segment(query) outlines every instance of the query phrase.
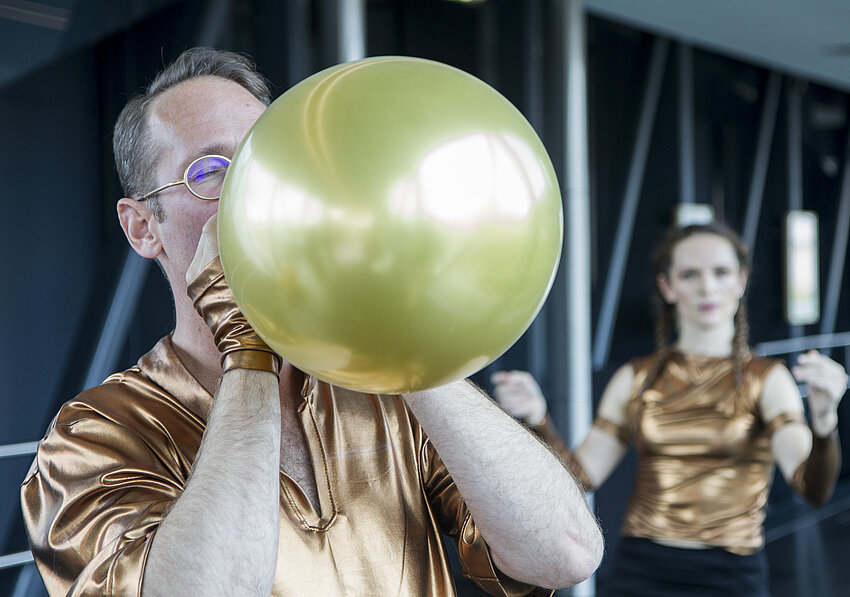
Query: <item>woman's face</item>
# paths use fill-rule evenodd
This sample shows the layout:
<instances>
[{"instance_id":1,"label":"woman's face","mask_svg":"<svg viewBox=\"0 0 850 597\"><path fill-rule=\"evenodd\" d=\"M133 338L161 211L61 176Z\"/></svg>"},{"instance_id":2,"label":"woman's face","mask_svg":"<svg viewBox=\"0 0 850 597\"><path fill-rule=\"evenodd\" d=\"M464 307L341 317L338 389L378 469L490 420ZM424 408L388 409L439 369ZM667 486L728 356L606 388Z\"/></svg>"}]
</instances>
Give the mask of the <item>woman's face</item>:
<instances>
[{"instance_id":1,"label":"woman's face","mask_svg":"<svg viewBox=\"0 0 850 597\"><path fill-rule=\"evenodd\" d=\"M667 275L659 275L657 281L663 297L670 304L675 305L680 326L689 325L704 329L732 323L741 297L746 287L747 272L741 270L733 245L723 237L707 233L699 233L686 238L677 243L673 250L670 270Z\"/></svg>"}]
</instances>

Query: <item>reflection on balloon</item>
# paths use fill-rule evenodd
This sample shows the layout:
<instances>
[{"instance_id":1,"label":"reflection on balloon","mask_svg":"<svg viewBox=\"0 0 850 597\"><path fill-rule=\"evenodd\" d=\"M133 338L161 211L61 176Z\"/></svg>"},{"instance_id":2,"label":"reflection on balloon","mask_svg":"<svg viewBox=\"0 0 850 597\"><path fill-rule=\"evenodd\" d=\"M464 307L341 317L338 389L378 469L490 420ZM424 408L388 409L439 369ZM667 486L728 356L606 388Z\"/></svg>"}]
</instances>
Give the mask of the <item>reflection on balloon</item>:
<instances>
[{"instance_id":1,"label":"reflection on balloon","mask_svg":"<svg viewBox=\"0 0 850 597\"><path fill-rule=\"evenodd\" d=\"M234 157L226 179L219 210L219 237L223 268L242 312L268 344L295 366L337 385L370 392L401 393L436 386L474 373L500 355L525 331L547 296L557 266L562 240L562 210L556 177L544 147L530 125L507 100L480 80L449 66L420 59L391 57L367 59L330 68L298 84L275 101L251 130Z\"/></svg>"},{"instance_id":2,"label":"reflection on balloon","mask_svg":"<svg viewBox=\"0 0 850 597\"><path fill-rule=\"evenodd\" d=\"M423 156L411 178L401 180L390 192L390 204L404 218L429 217L446 226L456 228L476 228L489 221L496 221L502 218L522 220L528 216L535 200L540 199L545 189L544 174L531 149L520 139L509 135L478 132L446 141Z\"/></svg>"}]
</instances>

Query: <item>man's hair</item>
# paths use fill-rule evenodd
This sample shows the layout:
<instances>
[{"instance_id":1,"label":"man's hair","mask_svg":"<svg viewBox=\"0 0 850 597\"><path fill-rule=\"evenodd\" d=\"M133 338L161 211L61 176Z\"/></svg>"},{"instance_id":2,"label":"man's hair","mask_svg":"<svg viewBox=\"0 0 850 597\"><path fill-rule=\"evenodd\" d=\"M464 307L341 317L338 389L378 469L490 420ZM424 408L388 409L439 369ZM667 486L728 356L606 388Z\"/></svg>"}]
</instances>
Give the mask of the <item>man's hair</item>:
<instances>
[{"instance_id":1,"label":"man's hair","mask_svg":"<svg viewBox=\"0 0 850 597\"><path fill-rule=\"evenodd\" d=\"M215 76L233 81L245 88L265 106L269 105L271 97L267 82L258 72L253 62L246 56L233 52L203 47L195 47L185 51L155 77L147 88L128 102L117 119L113 133L113 148L118 176L126 197L137 197L153 189L156 183L152 177L160 148L151 137L148 124L148 114L151 103L163 92L191 79L206 76ZM150 209L159 222L164 221L164 212L157 196L147 199Z\"/></svg>"}]
</instances>

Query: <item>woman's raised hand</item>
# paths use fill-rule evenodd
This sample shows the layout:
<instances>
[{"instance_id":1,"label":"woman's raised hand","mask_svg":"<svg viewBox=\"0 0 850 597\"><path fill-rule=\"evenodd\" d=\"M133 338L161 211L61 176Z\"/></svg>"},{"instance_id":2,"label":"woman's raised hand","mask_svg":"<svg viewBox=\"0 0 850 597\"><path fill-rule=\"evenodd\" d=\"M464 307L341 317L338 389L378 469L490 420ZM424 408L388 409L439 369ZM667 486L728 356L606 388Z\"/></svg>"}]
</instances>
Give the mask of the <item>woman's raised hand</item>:
<instances>
[{"instance_id":1,"label":"woman's raised hand","mask_svg":"<svg viewBox=\"0 0 850 597\"><path fill-rule=\"evenodd\" d=\"M539 386L532 375L525 371L501 371L494 373L491 377L491 382L494 386L493 395L495 399L505 411L532 427L538 425L544 420L547 410L547 403Z\"/></svg>"},{"instance_id":2,"label":"woman's raised hand","mask_svg":"<svg viewBox=\"0 0 850 597\"><path fill-rule=\"evenodd\" d=\"M811 350L799 356L796 364L791 370L797 381L806 384L813 430L820 436L826 435L834 429L837 423L837 408L846 391L848 378L846 371L840 364L814 350Z\"/></svg>"}]
</instances>

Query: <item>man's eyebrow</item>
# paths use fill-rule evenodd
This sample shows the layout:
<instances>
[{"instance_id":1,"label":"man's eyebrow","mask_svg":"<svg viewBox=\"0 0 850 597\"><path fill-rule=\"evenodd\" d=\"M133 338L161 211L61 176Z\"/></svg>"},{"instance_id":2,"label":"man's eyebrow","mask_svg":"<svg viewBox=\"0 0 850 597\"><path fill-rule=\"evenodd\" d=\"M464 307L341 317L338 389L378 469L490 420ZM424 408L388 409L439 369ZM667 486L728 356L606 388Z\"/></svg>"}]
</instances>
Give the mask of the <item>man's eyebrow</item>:
<instances>
[{"instance_id":1,"label":"man's eyebrow","mask_svg":"<svg viewBox=\"0 0 850 597\"><path fill-rule=\"evenodd\" d=\"M184 172L191 162L203 156L210 155L221 155L230 158L233 148L218 144L206 146L195 155L189 157L185 162L180 165L180 175Z\"/></svg>"}]
</instances>

